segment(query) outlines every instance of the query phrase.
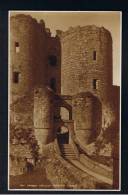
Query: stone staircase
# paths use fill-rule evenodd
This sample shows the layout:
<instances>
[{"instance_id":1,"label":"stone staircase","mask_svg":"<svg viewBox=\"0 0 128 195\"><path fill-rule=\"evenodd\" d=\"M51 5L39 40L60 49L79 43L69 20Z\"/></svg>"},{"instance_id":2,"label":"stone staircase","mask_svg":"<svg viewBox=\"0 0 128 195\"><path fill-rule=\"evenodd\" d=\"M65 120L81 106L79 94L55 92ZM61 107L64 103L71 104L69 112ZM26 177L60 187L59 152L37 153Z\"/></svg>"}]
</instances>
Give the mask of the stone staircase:
<instances>
[{"instance_id":1,"label":"stone staircase","mask_svg":"<svg viewBox=\"0 0 128 195\"><path fill-rule=\"evenodd\" d=\"M69 161L71 164L85 173L98 179L98 181L100 181L108 184L111 185L113 184L113 178L105 175L101 173L96 171L95 169L97 168L93 167L92 169L92 164L90 161L90 167L88 166L86 166L87 161L83 163L79 160L81 159L78 159L76 154L73 148L72 144L61 144L60 147L61 154L64 159Z\"/></svg>"},{"instance_id":2,"label":"stone staircase","mask_svg":"<svg viewBox=\"0 0 128 195\"><path fill-rule=\"evenodd\" d=\"M68 159L77 159L77 157L72 146L72 144L60 144L60 148L61 154L63 157L63 158Z\"/></svg>"},{"instance_id":3,"label":"stone staircase","mask_svg":"<svg viewBox=\"0 0 128 195\"><path fill-rule=\"evenodd\" d=\"M62 157L70 163L70 165L74 166L82 171L83 171L83 175L85 173L91 176L92 176L97 179L101 182L106 183L112 186L113 184L113 175L109 169L110 168L105 168L102 164L102 166L97 163L85 155L79 156L77 155L75 150L73 146L73 144L69 143L71 144L58 144L59 148L59 152Z\"/></svg>"}]
</instances>

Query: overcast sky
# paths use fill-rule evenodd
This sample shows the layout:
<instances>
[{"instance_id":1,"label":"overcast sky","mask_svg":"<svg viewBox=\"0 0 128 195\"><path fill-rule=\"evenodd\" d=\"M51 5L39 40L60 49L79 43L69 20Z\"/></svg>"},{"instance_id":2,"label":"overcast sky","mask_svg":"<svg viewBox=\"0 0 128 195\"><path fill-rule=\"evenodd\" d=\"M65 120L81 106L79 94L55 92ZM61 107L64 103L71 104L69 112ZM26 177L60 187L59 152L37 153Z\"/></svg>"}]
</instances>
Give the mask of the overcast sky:
<instances>
[{"instance_id":1,"label":"overcast sky","mask_svg":"<svg viewBox=\"0 0 128 195\"><path fill-rule=\"evenodd\" d=\"M57 30L61 30L65 31L71 26L76 26L81 25L79 26L93 25L93 24L100 27L102 26L109 30L111 33L113 41L113 84L116 85L120 85L120 82L121 54L121 12L116 11L106 12L48 12L40 11L42 12L36 11L37 12L32 11L28 12L28 11L23 12L24 11L14 11L16 12L10 11L11 15L15 15L22 12L23 13L31 15L32 17L37 19L38 21L42 19L44 20L47 28L50 28L52 35L55 35L56 31Z\"/></svg>"}]
</instances>

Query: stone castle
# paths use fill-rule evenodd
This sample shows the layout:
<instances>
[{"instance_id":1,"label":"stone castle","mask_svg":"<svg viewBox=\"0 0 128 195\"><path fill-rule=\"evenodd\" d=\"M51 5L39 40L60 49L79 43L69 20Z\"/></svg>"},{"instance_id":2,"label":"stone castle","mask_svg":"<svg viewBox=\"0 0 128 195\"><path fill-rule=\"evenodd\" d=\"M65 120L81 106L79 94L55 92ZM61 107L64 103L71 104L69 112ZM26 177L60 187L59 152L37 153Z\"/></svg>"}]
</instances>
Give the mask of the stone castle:
<instances>
[{"instance_id":1,"label":"stone castle","mask_svg":"<svg viewBox=\"0 0 128 195\"><path fill-rule=\"evenodd\" d=\"M56 36L52 37L49 29L45 27L44 21L37 22L35 19L28 15L21 14L10 17L10 94L11 116L10 123L23 126L33 128L41 152L43 146L53 141L57 138L58 142L67 144L75 140L82 145L85 146L96 140L103 130L111 128L114 129L110 136L115 136L115 130L119 131L119 87L113 86L112 61L112 38L110 32L103 27L99 27L92 25L81 27L71 27L65 32L58 30L56 32Z\"/></svg>"}]
</instances>

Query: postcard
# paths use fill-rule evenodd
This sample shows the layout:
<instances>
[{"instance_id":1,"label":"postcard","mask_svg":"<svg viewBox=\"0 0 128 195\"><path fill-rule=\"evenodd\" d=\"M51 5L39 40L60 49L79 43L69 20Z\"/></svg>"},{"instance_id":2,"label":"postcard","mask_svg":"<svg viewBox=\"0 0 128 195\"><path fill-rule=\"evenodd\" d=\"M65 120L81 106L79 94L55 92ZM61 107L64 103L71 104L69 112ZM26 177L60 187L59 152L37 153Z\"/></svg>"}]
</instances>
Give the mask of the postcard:
<instances>
[{"instance_id":1,"label":"postcard","mask_svg":"<svg viewBox=\"0 0 128 195\"><path fill-rule=\"evenodd\" d=\"M8 190L52 190L85 191L108 190L119 191L121 187L121 116L120 110L121 106L121 43L122 17L121 12L117 11L30 11L9 11L9 27L8 31L9 37L9 47L8 51L9 59L9 101L8 152Z\"/></svg>"}]
</instances>

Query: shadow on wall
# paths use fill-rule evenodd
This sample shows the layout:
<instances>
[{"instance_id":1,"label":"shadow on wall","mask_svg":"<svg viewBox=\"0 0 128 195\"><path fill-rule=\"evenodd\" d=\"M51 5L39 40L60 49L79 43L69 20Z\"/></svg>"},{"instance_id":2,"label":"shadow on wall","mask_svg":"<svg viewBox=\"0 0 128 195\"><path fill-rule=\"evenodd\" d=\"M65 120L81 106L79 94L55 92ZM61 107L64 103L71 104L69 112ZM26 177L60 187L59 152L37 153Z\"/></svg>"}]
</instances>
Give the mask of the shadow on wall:
<instances>
[{"instance_id":1,"label":"shadow on wall","mask_svg":"<svg viewBox=\"0 0 128 195\"><path fill-rule=\"evenodd\" d=\"M102 125L102 105L100 101L97 97L93 96L93 106L92 113L93 111L92 122L92 126L93 132L89 141L89 142L93 142L97 138L101 131Z\"/></svg>"},{"instance_id":2,"label":"shadow on wall","mask_svg":"<svg viewBox=\"0 0 128 195\"><path fill-rule=\"evenodd\" d=\"M78 106L76 106L76 114L77 112L76 119L78 124L81 129L85 129L85 132L88 132L89 134L87 143L89 144L95 141L99 134L100 134L102 126L102 105L99 99L91 93L89 92L85 92L87 93L83 93L79 94L79 99L76 101L79 101Z\"/></svg>"}]
</instances>

